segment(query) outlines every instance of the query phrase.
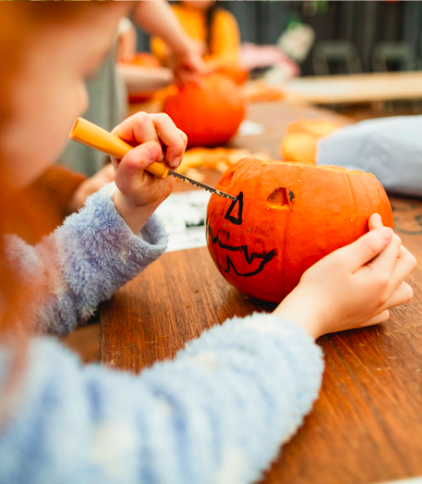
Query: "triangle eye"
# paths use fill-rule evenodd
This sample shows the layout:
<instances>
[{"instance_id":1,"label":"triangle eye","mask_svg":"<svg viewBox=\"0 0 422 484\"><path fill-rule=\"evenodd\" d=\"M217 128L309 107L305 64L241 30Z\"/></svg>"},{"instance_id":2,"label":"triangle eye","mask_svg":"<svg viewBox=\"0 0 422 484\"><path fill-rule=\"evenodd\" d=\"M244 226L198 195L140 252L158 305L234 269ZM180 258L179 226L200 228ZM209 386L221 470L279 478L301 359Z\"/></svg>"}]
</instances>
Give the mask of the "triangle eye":
<instances>
[{"instance_id":1,"label":"triangle eye","mask_svg":"<svg viewBox=\"0 0 422 484\"><path fill-rule=\"evenodd\" d=\"M241 225L242 221L243 205L243 192L240 192L236 200L232 202L224 218L236 225Z\"/></svg>"}]
</instances>

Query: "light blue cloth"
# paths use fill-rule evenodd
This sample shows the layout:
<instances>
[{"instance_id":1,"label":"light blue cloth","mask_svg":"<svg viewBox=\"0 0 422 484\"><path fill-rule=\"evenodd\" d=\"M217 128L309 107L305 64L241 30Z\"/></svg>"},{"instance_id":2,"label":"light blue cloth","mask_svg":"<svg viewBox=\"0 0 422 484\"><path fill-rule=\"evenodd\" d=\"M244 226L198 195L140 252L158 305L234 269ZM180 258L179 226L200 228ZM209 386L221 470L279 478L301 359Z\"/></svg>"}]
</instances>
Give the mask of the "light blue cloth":
<instances>
[{"instance_id":1,"label":"light blue cloth","mask_svg":"<svg viewBox=\"0 0 422 484\"><path fill-rule=\"evenodd\" d=\"M293 435L318 395L323 369L321 350L302 329L273 315L257 313L244 319L234 318L205 332L179 352L173 360L161 362L137 375L117 371L96 365L82 365L78 357L52 337L35 336L29 345L26 362L27 366L16 389L18 398L10 405L8 418L0 425L0 483L5 484L70 484L153 483L192 484L221 483L238 484L255 482L279 452L280 445ZM8 243L12 259L29 280L36 281L41 273L49 282L51 297L41 303L42 310L33 318L34 332L68 333L80 319L87 319L95 306L160 255L165 247L165 235L159 222L152 217L142 232L142 239L132 234L117 212L111 200L114 188L110 185L91 197L82 211L69 217L61 227L33 249L15 238ZM11 347L6 340L0 343L0 389L4 387L11 362ZM3 397L0 414L4 416L5 402Z\"/></svg>"},{"instance_id":2,"label":"light blue cloth","mask_svg":"<svg viewBox=\"0 0 422 484\"><path fill-rule=\"evenodd\" d=\"M328 137L321 139L318 145L316 164L341 166L351 169L363 170L374 174L388 192L419 197L422 197L422 116L398 116L394 117L362 121L354 125L341 128Z\"/></svg>"}]
</instances>

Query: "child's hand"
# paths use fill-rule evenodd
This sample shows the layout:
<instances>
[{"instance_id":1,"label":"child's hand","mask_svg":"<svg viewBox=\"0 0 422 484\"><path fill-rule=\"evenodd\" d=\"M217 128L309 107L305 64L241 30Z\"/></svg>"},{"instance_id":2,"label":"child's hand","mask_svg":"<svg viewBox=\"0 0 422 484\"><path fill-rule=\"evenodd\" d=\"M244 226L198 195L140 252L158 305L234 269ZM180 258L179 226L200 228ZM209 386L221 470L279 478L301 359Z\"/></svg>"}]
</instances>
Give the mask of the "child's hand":
<instances>
[{"instance_id":1,"label":"child's hand","mask_svg":"<svg viewBox=\"0 0 422 484\"><path fill-rule=\"evenodd\" d=\"M187 136L177 128L169 116L165 114L156 114L138 113L128 118L113 130L114 134L135 147L120 160L112 159L115 170L115 182L119 190L114 197L116 208L134 232L138 233L159 204L169 195L173 187L175 179L169 176L163 180L158 179L144 170L154 162L165 162L171 169L176 169L181 162L187 143Z\"/></svg>"},{"instance_id":2,"label":"child's hand","mask_svg":"<svg viewBox=\"0 0 422 484\"><path fill-rule=\"evenodd\" d=\"M381 323L387 320L389 316L388 308L408 302L413 296L412 288L403 281L416 266L416 258L401 245L401 239L389 228L383 227L379 214L373 214L369 221L370 232L366 234L353 243L335 251L318 262L304 273L299 284L282 302L274 312L303 327L316 339L323 334Z\"/></svg>"},{"instance_id":3,"label":"child's hand","mask_svg":"<svg viewBox=\"0 0 422 484\"><path fill-rule=\"evenodd\" d=\"M199 82L202 75L206 74L209 70L202 57L202 52L204 48L200 42L190 39L189 44L186 45L184 50L179 52L173 51L170 60L170 65L173 71L175 83L179 85L184 85L193 82Z\"/></svg>"}]
</instances>

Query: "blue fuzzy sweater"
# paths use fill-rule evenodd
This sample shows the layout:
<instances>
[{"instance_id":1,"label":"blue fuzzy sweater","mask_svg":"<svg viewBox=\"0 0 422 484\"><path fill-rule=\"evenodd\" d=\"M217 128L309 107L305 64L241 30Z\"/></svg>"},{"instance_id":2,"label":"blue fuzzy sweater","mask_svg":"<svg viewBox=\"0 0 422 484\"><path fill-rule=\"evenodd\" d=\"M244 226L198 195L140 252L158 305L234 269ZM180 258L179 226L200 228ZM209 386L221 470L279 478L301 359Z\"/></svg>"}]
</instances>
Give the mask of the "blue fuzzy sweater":
<instances>
[{"instance_id":1,"label":"blue fuzzy sweater","mask_svg":"<svg viewBox=\"0 0 422 484\"><path fill-rule=\"evenodd\" d=\"M234 318L205 332L179 352L174 360L158 363L137 376L94 365L83 366L77 356L65 348L55 339L40 333L65 334L91 315L95 307L143 269L165 250L166 236L159 222L152 216L139 237L133 235L115 209L112 201L113 185L108 185L89 199L85 208L67 219L63 225L33 249L15 237L8 240L10 257L29 282L42 277L48 285L49 297L39 301L40 312L32 317L34 335L27 354L27 367L18 387L12 410L0 427L0 483L5 484L107 484L112 483L237 484L254 482L277 455L281 445L291 437L311 408L320 388L323 363L320 349L303 330L273 315L255 314L244 319ZM0 346L0 390L6 381L11 362L10 351L4 341Z\"/></svg>"}]
</instances>

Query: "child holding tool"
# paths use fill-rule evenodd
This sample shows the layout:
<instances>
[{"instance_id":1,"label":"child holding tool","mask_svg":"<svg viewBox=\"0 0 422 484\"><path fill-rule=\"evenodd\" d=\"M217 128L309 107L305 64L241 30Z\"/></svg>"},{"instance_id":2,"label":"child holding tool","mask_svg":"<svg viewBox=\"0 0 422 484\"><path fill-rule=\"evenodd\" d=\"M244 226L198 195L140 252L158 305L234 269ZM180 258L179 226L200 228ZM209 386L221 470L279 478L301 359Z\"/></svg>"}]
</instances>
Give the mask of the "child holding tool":
<instances>
[{"instance_id":1,"label":"child holding tool","mask_svg":"<svg viewBox=\"0 0 422 484\"><path fill-rule=\"evenodd\" d=\"M46 334L65 334L90 315L94 307L159 256L165 249L166 234L152 212L172 189L172 176L160 181L143 170L153 162L163 162L175 168L180 162L187 140L167 116L143 114L127 119L114 133L136 146L116 166L116 182L94 194L81 211L67 218L63 225L33 248L11 234L15 226L24 223L40 228L44 216L26 203L21 190L51 163L65 142L73 121L86 106L83 78L97 68L111 43L117 23L115 15L127 9L126 2L48 3L12 2L1 5L0 28L0 261L0 483L44 482L159 483L255 482L300 424L318 395L323 369L322 354L314 341L320 334L383 322L388 318L388 309L410 299L413 291L404 281L416 262L390 229L384 227L376 214L369 221L370 232L354 243L331 254L306 272L299 286L270 314L256 314L243 319L235 318L209 330L178 353L174 360L160 363L136 376L93 365L82 367L78 358Z\"/></svg>"}]
</instances>

